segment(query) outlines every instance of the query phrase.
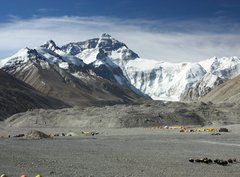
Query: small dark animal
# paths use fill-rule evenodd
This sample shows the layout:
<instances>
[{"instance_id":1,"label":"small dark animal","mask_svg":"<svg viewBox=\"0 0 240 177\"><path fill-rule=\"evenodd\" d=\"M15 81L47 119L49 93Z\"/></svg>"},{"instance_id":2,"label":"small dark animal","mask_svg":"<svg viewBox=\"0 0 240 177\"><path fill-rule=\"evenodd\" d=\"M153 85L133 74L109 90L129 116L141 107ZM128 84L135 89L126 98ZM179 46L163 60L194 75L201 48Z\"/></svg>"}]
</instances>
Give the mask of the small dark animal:
<instances>
[{"instance_id":1,"label":"small dark animal","mask_svg":"<svg viewBox=\"0 0 240 177\"><path fill-rule=\"evenodd\" d=\"M228 165L228 162L224 160L219 160L217 164L224 166Z\"/></svg>"},{"instance_id":2,"label":"small dark animal","mask_svg":"<svg viewBox=\"0 0 240 177\"><path fill-rule=\"evenodd\" d=\"M203 161L203 163L209 164L209 159L208 158L204 158Z\"/></svg>"},{"instance_id":3,"label":"small dark animal","mask_svg":"<svg viewBox=\"0 0 240 177\"><path fill-rule=\"evenodd\" d=\"M224 160L223 160L221 164L219 164L225 166L228 165L228 162Z\"/></svg>"},{"instance_id":4,"label":"small dark animal","mask_svg":"<svg viewBox=\"0 0 240 177\"><path fill-rule=\"evenodd\" d=\"M228 132L230 131L226 128L221 128L220 127L219 132Z\"/></svg>"},{"instance_id":5,"label":"small dark animal","mask_svg":"<svg viewBox=\"0 0 240 177\"><path fill-rule=\"evenodd\" d=\"M189 162L194 163L194 159L190 158L189 161Z\"/></svg>"},{"instance_id":6,"label":"small dark animal","mask_svg":"<svg viewBox=\"0 0 240 177\"><path fill-rule=\"evenodd\" d=\"M214 162L210 159L208 159L209 164L210 163L212 163Z\"/></svg>"},{"instance_id":7,"label":"small dark animal","mask_svg":"<svg viewBox=\"0 0 240 177\"><path fill-rule=\"evenodd\" d=\"M195 162L200 163L202 161L199 159L195 159Z\"/></svg>"}]
</instances>

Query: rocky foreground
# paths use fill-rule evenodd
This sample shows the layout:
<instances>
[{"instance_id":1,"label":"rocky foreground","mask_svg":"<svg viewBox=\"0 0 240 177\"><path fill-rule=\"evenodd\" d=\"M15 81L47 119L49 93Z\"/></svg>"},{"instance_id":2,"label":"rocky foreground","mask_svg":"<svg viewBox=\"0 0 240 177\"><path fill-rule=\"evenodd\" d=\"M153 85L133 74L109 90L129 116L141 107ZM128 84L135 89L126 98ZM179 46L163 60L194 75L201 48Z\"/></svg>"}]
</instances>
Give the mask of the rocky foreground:
<instances>
[{"instance_id":1,"label":"rocky foreground","mask_svg":"<svg viewBox=\"0 0 240 177\"><path fill-rule=\"evenodd\" d=\"M4 163L1 164L1 171L9 176L19 176L23 174L30 176L41 174L44 176L63 177L69 176L76 177L85 177L89 176L98 177L120 177L124 176L133 177L157 176L174 177L182 176L207 177L217 176L222 177L234 176L238 177L240 173L239 130L239 118L240 112L239 105L227 103L221 104L203 103L191 103L193 104L172 102L167 103L159 102L147 102L147 103L136 105L121 105L98 107L81 107L67 108L56 110L50 110L38 109L16 114L0 123L0 134L2 138L0 140L0 159L4 159ZM165 126L166 125L183 125L187 127L226 127L230 132L211 133L213 132L181 132L178 130L155 128ZM233 163L229 163L223 165L214 162L210 163L201 163L196 159L221 159L225 160L234 159ZM38 133L30 130L39 130L47 134ZM86 132L99 132L93 135ZM193 158L193 162L188 161ZM22 135L17 137L13 135Z\"/></svg>"},{"instance_id":2,"label":"rocky foreground","mask_svg":"<svg viewBox=\"0 0 240 177\"><path fill-rule=\"evenodd\" d=\"M173 130L141 128L109 129L103 129L98 136L56 137L37 140L18 138L2 138L0 145L1 150L0 155L0 159L4 159L4 163L1 164L1 171L10 176L19 176L23 174L30 176L34 176L37 174L50 177L64 177L68 176L77 177L121 177L125 176L130 177L160 176L173 177L187 176L202 177L202 176L209 177L215 176L224 177L235 177L239 176L240 172L239 131L239 126L227 126L230 132L223 133L219 136L213 136L209 133L205 132L183 133ZM205 157L212 159L236 159L235 163L229 163L226 165L220 165L214 162L210 164L194 162L189 162L190 158L196 159ZM39 128L45 132L50 132L57 131L61 132L66 130L60 128L56 129ZM14 131L25 132L26 128L15 128ZM76 128L71 131L81 131Z\"/></svg>"}]
</instances>

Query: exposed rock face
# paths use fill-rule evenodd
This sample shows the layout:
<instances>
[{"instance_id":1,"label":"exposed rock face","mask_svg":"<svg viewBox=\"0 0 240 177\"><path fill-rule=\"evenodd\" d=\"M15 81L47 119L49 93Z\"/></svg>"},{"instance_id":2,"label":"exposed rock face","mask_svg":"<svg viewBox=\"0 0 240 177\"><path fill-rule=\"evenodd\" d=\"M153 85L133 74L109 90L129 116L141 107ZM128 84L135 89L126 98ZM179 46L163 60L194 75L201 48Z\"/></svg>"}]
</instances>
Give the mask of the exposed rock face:
<instances>
[{"instance_id":1,"label":"exposed rock face","mask_svg":"<svg viewBox=\"0 0 240 177\"><path fill-rule=\"evenodd\" d=\"M94 38L86 41L74 43L70 43L65 45L61 47L61 49L69 54L79 56L79 58L82 58L86 59L88 54L90 54L94 51L90 49L101 49L107 52L108 56L113 56L111 55L119 54L119 56L123 56L122 57L118 59L123 59L125 60L139 58L139 56L127 47L126 44L123 43L113 38L108 34L105 33L101 35L100 38Z\"/></svg>"},{"instance_id":2,"label":"exposed rock face","mask_svg":"<svg viewBox=\"0 0 240 177\"><path fill-rule=\"evenodd\" d=\"M48 49L52 51L59 50L60 50L60 49L53 40L48 40L50 41L47 41L44 45L40 46Z\"/></svg>"},{"instance_id":3,"label":"exposed rock face","mask_svg":"<svg viewBox=\"0 0 240 177\"><path fill-rule=\"evenodd\" d=\"M0 107L1 111L0 112L0 120L2 120L12 115L20 112L24 112L28 110L39 108L51 109L55 109L60 108L69 107L69 105L59 100L46 96L35 90L35 89L21 81L1 70L0 71Z\"/></svg>"},{"instance_id":4,"label":"exposed rock face","mask_svg":"<svg viewBox=\"0 0 240 177\"><path fill-rule=\"evenodd\" d=\"M217 86L223 83L224 82L221 78L209 73L205 75L204 76L204 77L198 81L190 88L189 89L185 94L185 95L182 96L182 100L187 101L199 100L202 97L206 95L213 89Z\"/></svg>"},{"instance_id":5,"label":"exposed rock face","mask_svg":"<svg viewBox=\"0 0 240 177\"><path fill-rule=\"evenodd\" d=\"M86 64L80 59L74 56L68 54L60 50L53 41L49 41L41 47L34 49L30 49L26 48L21 50L13 56L2 61L0 65L2 69L19 79L34 87L36 89L45 94L59 99L71 105L95 105L104 104L127 103L137 101L148 98L133 86L130 83L123 74L120 68L109 60L99 57L100 66L97 62L90 64ZM106 63L106 65L102 65L101 63Z\"/></svg>"},{"instance_id":6,"label":"exposed rock face","mask_svg":"<svg viewBox=\"0 0 240 177\"><path fill-rule=\"evenodd\" d=\"M74 55L82 59L86 63L95 63L104 58L109 61L110 60L121 68L124 75L137 89L157 100L177 101L182 100L197 100L206 94L219 84L223 83L223 81L233 78L239 74L240 74L240 59L236 57L226 57L220 58L214 57L198 63L172 63L150 60L141 58L124 44L118 41L109 35L104 33L100 38L96 38L81 42L64 45L61 49L69 54Z\"/></svg>"}]
</instances>

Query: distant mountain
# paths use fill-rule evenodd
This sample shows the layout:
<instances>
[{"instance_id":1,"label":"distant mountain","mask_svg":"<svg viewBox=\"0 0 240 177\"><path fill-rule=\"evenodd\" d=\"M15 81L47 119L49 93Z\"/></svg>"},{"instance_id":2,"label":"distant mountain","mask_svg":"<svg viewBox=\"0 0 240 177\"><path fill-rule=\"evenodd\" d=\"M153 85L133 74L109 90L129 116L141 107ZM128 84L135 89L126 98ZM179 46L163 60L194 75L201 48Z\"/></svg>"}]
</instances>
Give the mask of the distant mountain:
<instances>
[{"instance_id":1,"label":"distant mountain","mask_svg":"<svg viewBox=\"0 0 240 177\"><path fill-rule=\"evenodd\" d=\"M96 67L99 63L86 64L79 58L68 54L63 51L52 41L48 41L47 43L35 49L24 48L11 57L0 61L0 67L5 71L11 74L17 78L25 82L41 92L45 94L59 99L72 105L97 105L106 104L125 103L129 103L143 99L150 99L130 84L130 82L125 77L119 67L114 64L109 62L109 67L102 67L106 65ZM105 60L100 57L99 62L105 62Z\"/></svg>"},{"instance_id":2,"label":"distant mountain","mask_svg":"<svg viewBox=\"0 0 240 177\"><path fill-rule=\"evenodd\" d=\"M240 59L236 57L226 57L220 58L214 57L210 59L198 63L206 70L206 74L200 80L193 84L191 88L189 88L187 92L180 98L183 100L198 100L209 93L212 90L219 85L220 85L226 81L235 77L239 75L240 73Z\"/></svg>"},{"instance_id":3,"label":"distant mountain","mask_svg":"<svg viewBox=\"0 0 240 177\"><path fill-rule=\"evenodd\" d=\"M121 68L126 78L139 90L157 100L177 101L184 100L197 100L222 83L226 80L233 78L239 74L240 74L240 59L236 57L229 57L219 58L215 57L198 63L171 63L141 58L124 44L115 39L108 34L103 34L99 38L95 38L82 42L70 43L60 48L67 53L75 56L81 58L84 62L89 64L94 63L99 63L96 67L98 67L107 63L113 63ZM100 63L99 62L98 56L100 55L108 62Z\"/></svg>"},{"instance_id":4,"label":"distant mountain","mask_svg":"<svg viewBox=\"0 0 240 177\"><path fill-rule=\"evenodd\" d=\"M21 81L1 70L0 71L0 108L1 108L0 115L0 120L2 120L16 113L23 112L27 111L27 110L39 108L52 109L54 109L68 107L70 106L66 104L59 100L52 98L46 96L35 90L35 89Z\"/></svg>"},{"instance_id":5,"label":"distant mountain","mask_svg":"<svg viewBox=\"0 0 240 177\"><path fill-rule=\"evenodd\" d=\"M127 47L127 45L115 39L108 34L105 33L100 36L100 38L94 38L86 41L74 43L70 43L65 45L60 48L67 53L84 59L86 63L90 63L96 60L96 56L99 52L99 48L106 52L107 56L112 59L119 60L117 61L125 60L125 61L134 59L139 58L139 56ZM95 57L93 57L93 54L95 54Z\"/></svg>"},{"instance_id":6,"label":"distant mountain","mask_svg":"<svg viewBox=\"0 0 240 177\"><path fill-rule=\"evenodd\" d=\"M206 101L204 102L210 101L214 103L228 102L231 103L240 103L240 76L238 76L233 79L229 80L222 84L217 87L203 97L202 96L201 101Z\"/></svg>"},{"instance_id":7,"label":"distant mountain","mask_svg":"<svg viewBox=\"0 0 240 177\"><path fill-rule=\"evenodd\" d=\"M82 59L87 64L93 64L93 66L98 67L102 65L110 66L119 67L121 68L123 73L128 80L128 76L123 66L130 60L133 60L140 57L138 55L127 47L127 45L115 39L108 34L105 33L100 36L100 38L94 38L86 41L74 43L70 43L65 45L61 47L62 50L71 55L73 55ZM101 59L105 59L105 62L101 63Z\"/></svg>"},{"instance_id":8,"label":"distant mountain","mask_svg":"<svg viewBox=\"0 0 240 177\"><path fill-rule=\"evenodd\" d=\"M115 39L108 34L104 33L99 38L95 38L80 42L70 43L59 47L51 40L40 47L33 49L24 48L12 57L0 61L0 67L6 71L23 80L44 93L57 97L65 97L70 102L89 102L104 101L131 102L139 99L148 99L147 95L156 100L177 101L185 101L198 100L213 89L227 80L231 79L240 74L240 59L237 57L212 58L198 63L173 63L144 59L127 47L127 45ZM104 82L111 91L105 87L100 85ZM59 83L62 77L61 84L53 85L53 83ZM117 86L120 90L118 95L116 91ZM42 78L50 78L49 85L47 80ZM42 83L43 81L47 86L43 87ZM69 89L64 89L67 83ZM78 94L82 95L79 101ZM100 88L91 90L90 88L96 88ZM35 69L29 66L35 66ZM30 75L35 73L34 77ZM65 91L58 92L62 89ZM35 80L38 76L39 80Z\"/></svg>"},{"instance_id":9,"label":"distant mountain","mask_svg":"<svg viewBox=\"0 0 240 177\"><path fill-rule=\"evenodd\" d=\"M211 73L206 73L201 79L193 84L185 93L181 98L181 100L187 101L198 100L202 98L202 97L206 95L213 89L224 82L225 81L221 78Z\"/></svg>"}]
</instances>

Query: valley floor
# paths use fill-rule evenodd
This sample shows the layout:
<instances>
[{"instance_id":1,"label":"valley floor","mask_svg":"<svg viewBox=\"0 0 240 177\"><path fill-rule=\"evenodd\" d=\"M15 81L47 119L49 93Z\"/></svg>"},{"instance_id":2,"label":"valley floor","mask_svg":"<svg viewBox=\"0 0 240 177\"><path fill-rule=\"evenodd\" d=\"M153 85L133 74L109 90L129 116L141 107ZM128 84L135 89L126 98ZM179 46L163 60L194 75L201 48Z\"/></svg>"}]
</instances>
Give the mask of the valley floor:
<instances>
[{"instance_id":1,"label":"valley floor","mask_svg":"<svg viewBox=\"0 0 240 177\"><path fill-rule=\"evenodd\" d=\"M59 177L78 177L83 176L106 177L115 176L120 177L124 176L145 177L149 176L178 177L188 176L201 177L210 177L214 176L223 177L231 176L232 177L239 176L240 172L240 163L231 164L227 166L222 166L215 164L210 164L192 163L188 162L189 158L202 158L206 157L214 159L219 158L225 159L234 158L240 159L240 153L239 148L240 146L239 125L232 125L227 127L232 131L228 133L222 133L218 136L214 136L209 133L204 132L200 133L180 133L176 130L164 130L145 128L137 128L111 129L99 130L100 134L95 136L57 137L52 139L30 140L19 138L4 138L0 139L0 155L1 163L0 167L1 173L4 173L11 177L18 176L25 174L28 176L33 176L39 173L44 177L48 176ZM18 132L26 132L26 129L3 129L0 130L1 135L14 134ZM68 131L65 129L46 129L42 128L41 130L48 133L53 131L58 132ZM76 128L70 130L75 131L81 131Z\"/></svg>"}]
</instances>

